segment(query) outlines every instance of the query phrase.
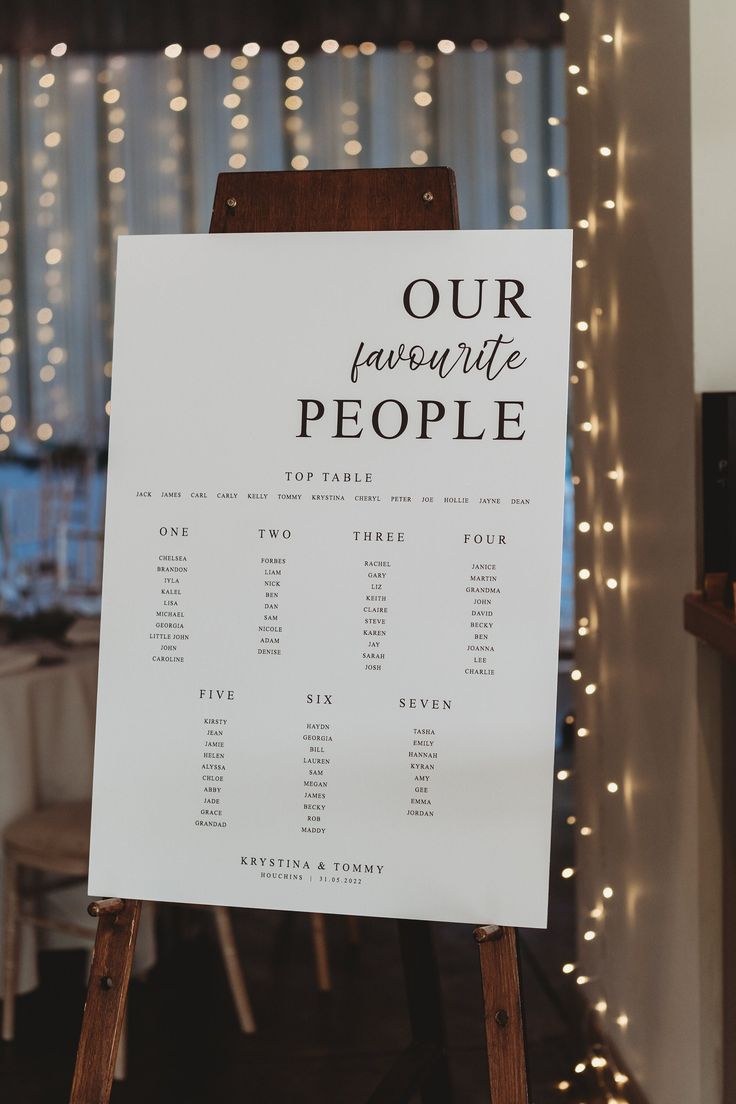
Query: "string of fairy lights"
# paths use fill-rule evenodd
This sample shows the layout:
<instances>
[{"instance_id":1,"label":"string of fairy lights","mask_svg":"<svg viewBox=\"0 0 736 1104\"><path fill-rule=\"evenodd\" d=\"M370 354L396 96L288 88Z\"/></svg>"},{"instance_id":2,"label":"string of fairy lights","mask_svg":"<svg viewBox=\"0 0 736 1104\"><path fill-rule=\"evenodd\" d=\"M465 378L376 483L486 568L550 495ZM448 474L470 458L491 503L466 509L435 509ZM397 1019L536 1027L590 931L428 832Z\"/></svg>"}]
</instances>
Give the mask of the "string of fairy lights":
<instances>
[{"instance_id":1,"label":"string of fairy lights","mask_svg":"<svg viewBox=\"0 0 736 1104\"><path fill-rule=\"evenodd\" d=\"M591 447L604 446L602 427L593 410L594 353L603 310L598 306L588 307L588 317L575 317L573 346L575 361L570 380L576 394L574 409L577 422L575 440L575 468L585 459L591 479L586 478L587 501L597 503L590 516L578 517L576 549L578 665L572 669L570 678L579 690L576 730L578 740L595 739L595 697L599 686L587 672L591 667L585 641L597 632L605 613L606 595L618 592L620 579L604 569L610 537L618 529L612 513L603 506L606 496L595 494ZM598 761L603 770L603 793L597 805L598 821L595 828L572 814L567 822L578 833L578 852L595 833L599 840L599 886L592 900L584 900L579 886L581 958L589 958L582 948L604 938L606 917L616 905L617 891L606 879L605 819L608 800L616 800L621 791L620 782L605 768L606 747L598 746ZM617 208L614 150L603 143L595 150L603 171L593 174L600 197L593 197L587 212L573 212L574 250L578 305L591 295L590 272L596 237L604 220ZM626 1104L628 1077L605 1042L598 1042L576 1063L569 1077L557 1083L562 1097L580 1104L591 1086L596 1098L612 1104ZM621 1030L628 1026L627 1012L610 1008L603 977L587 975L584 964L569 962L562 965L562 973L593 992L589 1004L604 1024L610 1016ZM588 75L577 59L568 59L567 72L571 86L567 100L589 97L596 56L588 58ZM624 476L621 466L608 466L604 476L611 486L620 487ZM609 50L616 40L613 33L604 30L595 41L596 50ZM565 880L575 877L577 869L567 866L560 873ZM571 771L558 771L558 780L565 783L572 775ZM561 118L549 117L548 124L553 127L563 125ZM571 478L575 488L582 484L577 469ZM562 23L570 22L570 12L560 12ZM557 168L549 168L550 177L559 175Z\"/></svg>"},{"instance_id":2,"label":"string of fairy lights","mask_svg":"<svg viewBox=\"0 0 736 1104\"><path fill-rule=\"evenodd\" d=\"M416 136L416 147L410 152L410 159L413 165L420 166L425 165L429 162L432 142L432 137L424 117L426 111L434 102L433 71L435 62L433 56L424 52L419 52L415 58L414 63L415 70L411 84L412 101L421 116ZM446 40L442 40L441 45L446 46Z\"/></svg>"},{"instance_id":3,"label":"string of fairy lights","mask_svg":"<svg viewBox=\"0 0 736 1104\"><path fill-rule=\"evenodd\" d=\"M297 171L303 171L309 167L312 148L312 140L304 114L305 100L305 84L307 77L307 59L299 53L300 46L296 40L287 40L282 45L282 52L287 55L287 74L284 80L285 99L284 106L288 114L284 122L284 126L290 146L289 161L291 168Z\"/></svg>"},{"instance_id":4,"label":"string of fairy lights","mask_svg":"<svg viewBox=\"0 0 736 1104\"><path fill-rule=\"evenodd\" d=\"M11 378L8 374L13 370L16 350L16 340L13 332L16 319L13 317L15 309L13 280L8 276L3 276L0 280L0 367L0 453L10 448L12 432L16 427L16 417L13 411L13 397L9 394ZM9 182L3 178L0 183L0 256L7 256L11 239L12 226L10 218L12 199L9 195ZM0 68L3 84L7 83L7 75L4 64Z\"/></svg>"},{"instance_id":5,"label":"string of fairy lights","mask_svg":"<svg viewBox=\"0 0 736 1104\"><path fill-rule=\"evenodd\" d=\"M97 342L78 350L79 325L70 325L65 313L71 308L69 282L79 263L74 240L64 222L75 161L65 118L70 81L96 81L96 105L100 143L99 226L95 295L108 294L99 307L104 326L96 385L84 395L100 395L100 435L110 412L112 297L115 239L136 226L133 171L140 156L140 137L132 137L131 64L125 55L108 58L99 72L83 69L62 41L30 59L33 88L27 101L36 113L39 148L33 152L27 170L32 175L39 256L23 255L21 228L13 214L22 210L29 217L25 196L16 193L29 185L11 170L0 182L0 454L14 447L49 446L64 442L66 420L75 400L70 388ZM227 81L219 97L227 131L227 167L235 171L253 167L253 84L263 52L259 42L247 42L224 64L223 48L211 43L200 51L204 63L214 65L216 82ZM441 39L433 51L404 41L396 49L408 59L405 74L410 111L405 117L404 152L396 161L420 167L435 159L438 101L437 64L459 50L453 40ZM375 42L345 43L325 38L318 54L349 62L339 73L343 93L331 107L339 133L339 165L370 164L373 122L364 116L372 78L358 66L380 52ZM158 161L159 173L172 184L161 188L159 210L181 211L181 178L188 176L180 155L188 139L187 116L192 108L190 54L178 43L169 43L161 49L165 62L164 93L169 115L158 120L166 148ZM281 60L281 116L287 165L297 172L315 166L314 101L310 102L310 75L317 54L303 52L298 41L289 38L277 52ZM518 175L528 157L522 138L523 116L512 95L505 107L503 133L497 138L511 176L506 217L508 226L523 225L528 217L523 181ZM504 71L506 92L513 93L524 81L522 69L507 65ZM475 39L468 48L473 54L492 52L486 40ZM40 274L30 293L29 274ZM17 279L22 279L25 295L18 297ZM32 379L24 384L21 375L30 369ZM0 64L0 81L8 79Z\"/></svg>"},{"instance_id":6,"label":"string of fairy lights","mask_svg":"<svg viewBox=\"0 0 736 1104\"><path fill-rule=\"evenodd\" d=\"M0 453L10 447L10 436L16 424L15 416L12 412L13 400L9 393L9 382L8 375L13 365L13 358L15 351L15 341L12 333L14 304L13 295L13 281L8 277L2 277L0 281L0 344ZM11 224L3 209L7 204L8 182L0 179L0 256L8 251L8 237L11 228Z\"/></svg>"},{"instance_id":7,"label":"string of fairy lights","mask_svg":"<svg viewBox=\"0 0 736 1104\"><path fill-rule=\"evenodd\" d=\"M63 303L62 285L66 248L61 221L58 188L62 150L60 84L53 69L53 59L63 58L67 48L60 43L51 50L50 65L41 55L31 59L34 89L32 102L35 109L42 113L43 149L35 152L31 159L31 167L35 178L38 209L35 218L40 231L45 238L43 283L34 289L38 299L31 307L36 325L36 338L42 355L38 375L44 386L44 405L48 420L41 420L36 428L36 436L41 443L50 440L53 435L52 417L65 415L67 400L64 389L56 384L57 373L67 359L67 347L59 342L59 327L54 316Z\"/></svg>"}]
</instances>

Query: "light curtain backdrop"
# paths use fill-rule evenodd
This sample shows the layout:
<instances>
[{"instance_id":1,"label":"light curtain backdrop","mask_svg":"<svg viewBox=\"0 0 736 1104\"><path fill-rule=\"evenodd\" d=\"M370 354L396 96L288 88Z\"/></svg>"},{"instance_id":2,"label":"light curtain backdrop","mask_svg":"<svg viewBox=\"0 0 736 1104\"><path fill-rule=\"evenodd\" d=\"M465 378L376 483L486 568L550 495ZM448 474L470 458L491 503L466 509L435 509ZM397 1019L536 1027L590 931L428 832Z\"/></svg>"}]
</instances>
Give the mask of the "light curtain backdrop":
<instances>
[{"instance_id":1,"label":"light curtain backdrop","mask_svg":"<svg viewBox=\"0 0 736 1104\"><path fill-rule=\"evenodd\" d=\"M567 226L564 132L564 70L562 48L456 49L449 53L411 48L362 52L365 45L300 57L273 50L234 54L213 48L189 53L175 46L156 54L39 56L0 59L0 450L20 458L62 443L104 449L107 435L116 238L125 233L206 232L217 173L229 168L262 170L448 164L457 172L462 225L467 228Z\"/></svg>"}]
</instances>

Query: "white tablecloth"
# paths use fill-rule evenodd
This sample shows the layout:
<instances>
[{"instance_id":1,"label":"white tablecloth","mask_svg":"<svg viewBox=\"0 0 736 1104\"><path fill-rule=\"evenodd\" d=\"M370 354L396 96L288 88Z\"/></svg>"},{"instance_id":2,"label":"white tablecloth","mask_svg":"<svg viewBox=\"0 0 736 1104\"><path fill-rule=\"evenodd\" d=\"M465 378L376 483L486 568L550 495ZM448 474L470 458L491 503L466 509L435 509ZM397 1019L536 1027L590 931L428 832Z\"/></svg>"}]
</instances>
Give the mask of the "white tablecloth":
<instances>
[{"instance_id":1,"label":"white tablecloth","mask_svg":"<svg viewBox=\"0 0 736 1104\"><path fill-rule=\"evenodd\" d=\"M0 833L15 818L38 807L56 802L88 798L91 794L97 672L97 647L80 647L65 650L66 661L53 666L38 666L26 672L0 676ZM37 984L36 953L39 939L45 947L91 946L72 937L55 933L38 936L25 925L22 930L22 948L18 990L23 993ZM73 887L50 895L46 905L47 913L95 927L85 910L89 900L83 887ZM136 955L136 971L145 970L155 961L152 917L150 913L141 922Z\"/></svg>"}]
</instances>

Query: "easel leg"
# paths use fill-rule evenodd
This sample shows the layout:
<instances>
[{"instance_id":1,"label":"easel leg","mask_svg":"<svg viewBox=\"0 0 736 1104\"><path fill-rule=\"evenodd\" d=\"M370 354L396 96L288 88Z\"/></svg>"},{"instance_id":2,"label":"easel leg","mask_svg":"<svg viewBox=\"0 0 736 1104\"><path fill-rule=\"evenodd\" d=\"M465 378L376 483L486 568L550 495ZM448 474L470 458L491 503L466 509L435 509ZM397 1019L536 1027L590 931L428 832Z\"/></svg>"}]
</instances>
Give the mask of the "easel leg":
<instances>
[{"instance_id":1,"label":"easel leg","mask_svg":"<svg viewBox=\"0 0 736 1104\"><path fill-rule=\"evenodd\" d=\"M321 914L310 914L310 919L318 987L320 992L330 992L332 987L326 931L325 916Z\"/></svg>"},{"instance_id":2,"label":"easel leg","mask_svg":"<svg viewBox=\"0 0 736 1104\"><path fill-rule=\"evenodd\" d=\"M70 1104L105 1104L109 1102L118 1045L123 1026L128 989L142 902L113 899L93 903L89 908L90 914L99 918L70 1099Z\"/></svg>"},{"instance_id":3,"label":"easel leg","mask_svg":"<svg viewBox=\"0 0 736 1104\"><path fill-rule=\"evenodd\" d=\"M474 936L479 945L490 1086L490 1099L493 1104L529 1104L527 1080L525 1047L516 935L515 929L490 925L474 929Z\"/></svg>"},{"instance_id":4,"label":"easel leg","mask_svg":"<svg viewBox=\"0 0 736 1104\"><path fill-rule=\"evenodd\" d=\"M426 1046L435 1050L437 1057L421 1087L420 1098L423 1104L450 1104L452 1096L445 1040L445 1025L438 967L429 922L400 919L398 923L400 945L413 1043L418 1047Z\"/></svg>"},{"instance_id":5,"label":"easel leg","mask_svg":"<svg viewBox=\"0 0 736 1104\"><path fill-rule=\"evenodd\" d=\"M353 947L359 946L360 942L360 929L358 916L346 916L346 921L348 936L348 942Z\"/></svg>"},{"instance_id":6,"label":"easel leg","mask_svg":"<svg viewBox=\"0 0 736 1104\"><path fill-rule=\"evenodd\" d=\"M14 1038L15 1020L16 982L18 964L20 923L19 918L18 865L6 855L5 862L4 913L4 936L2 956L3 988L2 1037L3 1041L10 1041Z\"/></svg>"}]
</instances>

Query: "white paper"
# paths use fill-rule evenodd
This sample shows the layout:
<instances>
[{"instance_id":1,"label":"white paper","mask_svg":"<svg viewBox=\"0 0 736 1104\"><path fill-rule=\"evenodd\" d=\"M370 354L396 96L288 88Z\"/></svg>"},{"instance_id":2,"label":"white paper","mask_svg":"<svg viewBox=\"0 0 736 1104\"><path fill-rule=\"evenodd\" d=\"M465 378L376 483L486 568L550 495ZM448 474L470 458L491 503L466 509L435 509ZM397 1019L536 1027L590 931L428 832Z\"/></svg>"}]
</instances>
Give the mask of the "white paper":
<instances>
[{"instance_id":1,"label":"white paper","mask_svg":"<svg viewBox=\"0 0 736 1104\"><path fill-rule=\"evenodd\" d=\"M91 894L309 911L538 926L546 924L557 664L568 359L571 235L567 231L496 231L123 237L119 249L90 886ZM384 358L402 347L415 359L386 368ZM417 362L448 349L442 370ZM482 350L481 367L463 371Z\"/></svg>"}]
</instances>

